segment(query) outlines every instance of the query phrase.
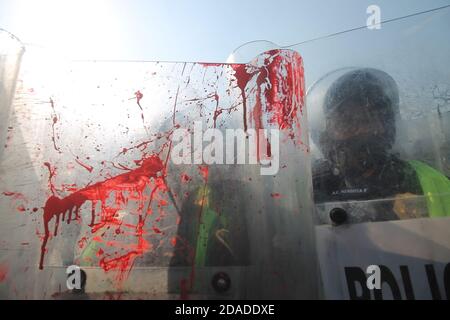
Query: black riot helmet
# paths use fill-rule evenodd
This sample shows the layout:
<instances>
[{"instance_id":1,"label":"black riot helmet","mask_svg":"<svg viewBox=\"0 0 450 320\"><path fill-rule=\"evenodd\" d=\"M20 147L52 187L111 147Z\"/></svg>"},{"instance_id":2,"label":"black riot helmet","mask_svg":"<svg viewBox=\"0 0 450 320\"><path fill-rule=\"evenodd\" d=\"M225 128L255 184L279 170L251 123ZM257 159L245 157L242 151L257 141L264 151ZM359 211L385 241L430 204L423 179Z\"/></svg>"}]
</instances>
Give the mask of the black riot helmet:
<instances>
[{"instance_id":1,"label":"black riot helmet","mask_svg":"<svg viewBox=\"0 0 450 320\"><path fill-rule=\"evenodd\" d=\"M333 163L336 168L349 174L360 174L368 168L380 165L386 158L388 152L394 144L396 131L395 121L399 111L399 97L397 84L391 76L380 70L369 68L339 70L317 82L308 93L308 111L312 114L310 124L312 140L322 152L325 157Z\"/></svg>"},{"instance_id":2,"label":"black riot helmet","mask_svg":"<svg viewBox=\"0 0 450 320\"><path fill-rule=\"evenodd\" d=\"M398 104L399 102L397 85L391 76L384 72L379 70L366 68L348 72L336 80L329 89L326 95L324 105L325 116L328 122L333 121L333 117L338 117L342 120L343 124L338 124L328 129L335 130L339 130L344 132L354 130L358 131L359 126L370 127L374 121L378 121L382 124L382 128L375 129L371 132L364 130L369 135L375 136L382 139L387 148L391 148L395 140L395 118L398 111ZM329 138L346 139L346 136L338 135L338 137L331 136ZM378 129L383 132L377 132Z\"/></svg>"}]
</instances>

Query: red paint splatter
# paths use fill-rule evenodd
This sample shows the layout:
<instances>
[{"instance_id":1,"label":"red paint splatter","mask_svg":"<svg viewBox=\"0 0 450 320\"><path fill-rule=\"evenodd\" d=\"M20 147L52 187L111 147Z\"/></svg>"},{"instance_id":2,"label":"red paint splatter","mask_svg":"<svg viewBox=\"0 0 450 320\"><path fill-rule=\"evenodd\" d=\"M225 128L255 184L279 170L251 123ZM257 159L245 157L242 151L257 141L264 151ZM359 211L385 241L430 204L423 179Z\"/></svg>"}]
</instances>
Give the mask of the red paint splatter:
<instances>
[{"instance_id":1,"label":"red paint splatter","mask_svg":"<svg viewBox=\"0 0 450 320\"><path fill-rule=\"evenodd\" d=\"M124 255L114 258L108 259L107 257L103 257L100 261L100 266L107 272L111 270L118 270L119 274L118 280L122 280L127 277L129 272L130 272L133 265L134 261L137 256L142 255L143 252L139 251L132 251Z\"/></svg>"},{"instance_id":2,"label":"red paint splatter","mask_svg":"<svg viewBox=\"0 0 450 320\"><path fill-rule=\"evenodd\" d=\"M67 220L67 224L71 222L73 214L78 218L80 208L85 202L89 201L93 204L91 224L92 232L94 232L107 223L114 223L115 216L121 205L120 201L123 197L116 197L116 206L108 206L107 201L111 193L119 194L123 192L138 192L140 200L142 198L144 189L148 186L156 185L156 187L161 188L162 183L158 173L162 173L164 166L160 158L156 156L151 156L142 160L141 166L131 171L81 189L64 198L59 198L53 195L45 202L43 219L45 231L41 248L41 254L39 268L42 269L46 250L46 246L50 236L50 221L55 220L53 236L57 235L60 218L64 221L66 214L68 215ZM145 223L146 214L143 210L143 203L139 209L140 213L139 217L139 221L135 227L135 234L137 238L137 243L132 251L113 258L105 255L100 261L100 265L105 271L116 270L119 272L119 280L123 279L131 268L136 257L140 256L151 247L143 237L144 234L143 227ZM100 221L96 221L96 212L95 203L101 201ZM153 184L150 178L154 179Z\"/></svg>"},{"instance_id":3,"label":"red paint splatter","mask_svg":"<svg viewBox=\"0 0 450 320\"><path fill-rule=\"evenodd\" d=\"M247 130L247 113L246 96L245 94L247 86L251 80L255 80L256 90L256 99L255 104L250 111L255 129L262 129L265 127L263 119L263 115L267 117L265 121L269 125L276 125L280 130L287 131L288 135L291 139L297 138L297 142L301 144L300 138L295 131L300 129L299 124L298 117L302 112L305 92L303 62L301 56L294 51L278 50L272 50L264 53L265 57L263 63L257 66L256 70L248 71L247 65L243 64L232 64L237 84L241 91L243 101L244 123L244 130ZM264 98L264 110L263 105Z\"/></svg>"},{"instance_id":4,"label":"red paint splatter","mask_svg":"<svg viewBox=\"0 0 450 320\"><path fill-rule=\"evenodd\" d=\"M263 114L267 116L266 124L275 125L281 130L288 131L288 136L293 140L296 136L296 132L299 128L298 115L302 113L302 109L304 102L304 87L303 66L301 57L296 52L273 50L267 52L267 56L264 60L264 68L261 68L256 80L257 88L256 102L252 112L255 125L255 129L263 129L265 126L263 122ZM261 140L258 133L257 138L258 159L261 155L261 151L265 149L263 144L260 148L260 143L266 144L265 140ZM270 146L267 144L267 157L271 153ZM264 97L264 110L263 110L261 101ZM300 137L297 137L297 142L301 144Z\"/></svg>"},{"instance_id":5,"label":"red paint splatter","mask_svg":"<svg viewBox=\"0 0 450 320\"><path fill-rule=\"evenodd\" d=\"M51 168L50 164L45 164L49 170L49 187L53 194L45 203L43 216L45 233L42 237L41 257L39 266L42 270L47 243L51 237L50 232L50 221L54 222L53 236L57 236L60 217L70 223L73 217L78 218L80 207L88 201L92 205L90 226L92 233L101 230L93 240L101 242L106 251L106 246L115 244L107 239L102 240L104 227L112 225L115 230L123 222L118 216L123 204L130 198L139 201L139 221L136 225L122 224L124 231L134 228L133 233L137 238L137 243L129 246L127 252L113 255L107 254L101 249L97 251L101 266L105 271L117 270L123 278L130 270L136 258L151 248L151 244L144 240L144 234L152 231L143 229L146 216L151 213L150 202L147 208L144 208L144 201L159 195L154 191L166 188L164 180L165 169L171 149L171 140L163 145L169 147L166 161L162 161L157 156L135 161L137 168L129 168L119 163L116 167L127 172L83 188L79 190L74 187L70 190L63 185L59 191L53 185L56 168ZM262 65L231 64L237 86L241 90L242 99L244 128L246 132L248 125L260 129L270 125L289 132L291 137L294 137L294 129L298 128L298 116L302 111L304 91L302 60L295 52L281 52L276 50L267 53ZM180 283L181 297L187 298L188 291L192 289L195 270L192 267L191 278ZM164 136L170 140L170 132L130 148L123 148L122 155L135 148L144 153L149 143ZM208 99L214 98L216 102L213 118L215 128L217 118L226 110L234 109L220 109L219 104L219 96L216 91L213 96L209 94ZM53 99L49 99L53 109L53 142L55 150L59 151L56 144L55 126L58 122L58 117L54 109ZM145 129L144 113L141 104L143 94L139 90L135 94L136 102L140 108L142 121ZM208 179L208 166L198 166L199 171L206 184ZM175 117L179 86L173 108L172 129L176 128ZM255 105L251 106L246 95L256 93ZM154 188L149 198L142 194L146 187ZM60 199L55 191L72 193ZM267 145L263 147L270 157L271 147L266 138ZM191 177L181 175L181 182L189 182ZM76 162L91 173L92 167ZM165 200L158 200L159 207L166 206ZM224 64L201 64L206 67L223 65ZM272 198L282 197L277 193L273 193ZM154 233L160 233L159 228L152 228ZM176 244L176 238L171 238L172 245ZM250 89L250 84L257 87ZM114 198L115 205L110 204Z\"/></svg>"}]
</instances>

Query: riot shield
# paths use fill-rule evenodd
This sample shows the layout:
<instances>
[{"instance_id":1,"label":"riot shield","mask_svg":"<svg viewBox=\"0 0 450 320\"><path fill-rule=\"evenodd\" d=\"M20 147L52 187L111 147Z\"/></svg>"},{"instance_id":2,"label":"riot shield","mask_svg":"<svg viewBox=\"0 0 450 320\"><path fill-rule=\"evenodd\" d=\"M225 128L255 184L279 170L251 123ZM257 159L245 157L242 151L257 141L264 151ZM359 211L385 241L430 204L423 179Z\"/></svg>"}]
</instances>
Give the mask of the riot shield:
<instances>
[{"instance_id":1,"label":"riot shield","mask_svg":"<svg viewBox=\"0 0 450 320\"><path fill-rule=\"evenodd\" d=\"M15 116L3 124L12 130L1 160L1 264L6 270L0 286L1 296L7 298L71 298L67 286L69 266L79 266L86 275L85 292L91 299L122 298L162 299L314 298L318 295L314 248L311 183L302 58L296 51L274 50L260 54L246 64L166 62L72 62L26 56L12 107Z\"/></svg>"},{"instance_id":2,"label":"riot shield","mask_svg":"<svg viewBox=\"0 0 450 320\"><path fill-rule=\"evenodd\" d=\"M448 9L415 16L381 25L379 30L361 29L294 47L306 60L307 103L311 141L317 249L324 298L340 299L449 299L450 251L450 194L449 169L450 107L448 96L450 81L450 47L441 36L449 29L450 13Z\"/></svg>"}]
</instances>

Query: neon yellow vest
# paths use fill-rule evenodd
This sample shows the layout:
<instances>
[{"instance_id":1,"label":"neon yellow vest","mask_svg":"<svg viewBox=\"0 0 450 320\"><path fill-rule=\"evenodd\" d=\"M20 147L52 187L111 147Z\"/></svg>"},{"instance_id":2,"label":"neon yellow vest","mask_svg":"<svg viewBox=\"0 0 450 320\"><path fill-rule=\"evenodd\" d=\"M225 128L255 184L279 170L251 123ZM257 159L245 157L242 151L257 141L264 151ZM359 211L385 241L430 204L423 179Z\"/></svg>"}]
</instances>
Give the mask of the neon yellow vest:
<instances>
[{"instance_id":1,"label":"neon yellow vest","mask_svg":"<svg viewBox=\"0 0 450 320\"><path fill-rule=\"evenodd\" d=\"M429 214L430 217L441 217L450 216L450 180L443 174L431 167L419 161L412 160L407 162L413 167L416 172L424 194L425 195Z\"/></svg>"}]
</instances>

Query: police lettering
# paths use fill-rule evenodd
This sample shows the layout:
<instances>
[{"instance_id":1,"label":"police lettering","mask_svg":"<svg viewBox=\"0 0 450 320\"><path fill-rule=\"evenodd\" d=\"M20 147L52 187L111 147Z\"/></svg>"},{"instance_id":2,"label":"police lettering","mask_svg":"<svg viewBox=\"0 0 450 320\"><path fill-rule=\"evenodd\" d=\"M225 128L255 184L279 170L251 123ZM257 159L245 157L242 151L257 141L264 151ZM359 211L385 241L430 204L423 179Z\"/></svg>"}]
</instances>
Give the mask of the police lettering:
<instances>
[{"instance_id":1,"label":"police lettering","mask_svg":"<svg viewBox=\"0 0 450 320\"><path fill-rule=\"evenodd\" d=\"M385 289L390 290L393 299L398 300L404 299L411 300L415 299L414 287L411 278L408 266L403 265L399 266L401 280L397 280L392 271L387 267L383 265L379 265L381 273L381 283L385 285ZM358 267L345 267L344 269L347 285L350 300L368 300L372 299L372 291L374 300L383 300L383 292L386 293L386 290L380 289L371 289L367 287L366 282L367 281L365 269ZM423 274L428 284L428 292L431 299L436 300L446 299L450 301L450 262L444 268L443 276L438 277L433 264L428 264L424 265L424 270ZM441 292L438 281L442 281L441 287L444 292ZM401 287L403 287L404 296L403 297Z\"/></svg>"}]
</instances>

